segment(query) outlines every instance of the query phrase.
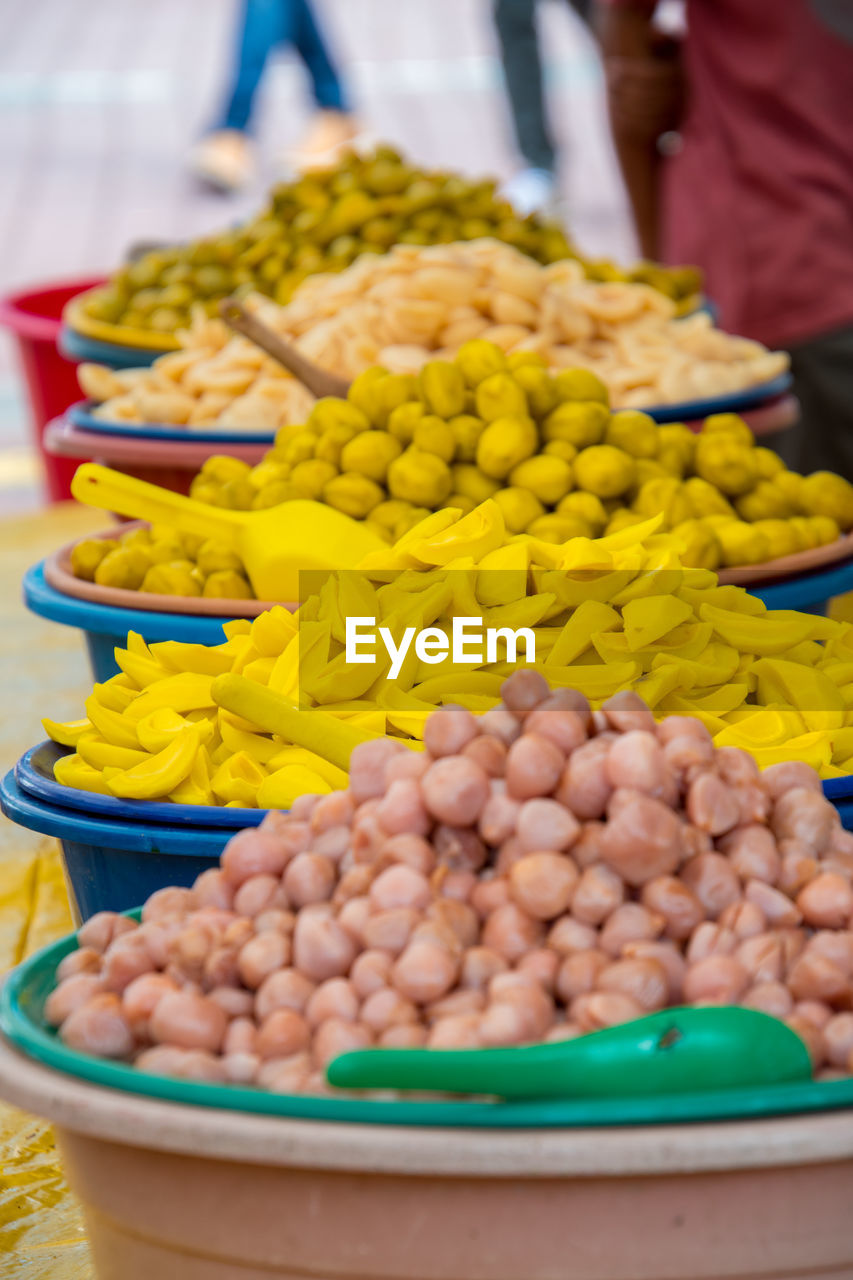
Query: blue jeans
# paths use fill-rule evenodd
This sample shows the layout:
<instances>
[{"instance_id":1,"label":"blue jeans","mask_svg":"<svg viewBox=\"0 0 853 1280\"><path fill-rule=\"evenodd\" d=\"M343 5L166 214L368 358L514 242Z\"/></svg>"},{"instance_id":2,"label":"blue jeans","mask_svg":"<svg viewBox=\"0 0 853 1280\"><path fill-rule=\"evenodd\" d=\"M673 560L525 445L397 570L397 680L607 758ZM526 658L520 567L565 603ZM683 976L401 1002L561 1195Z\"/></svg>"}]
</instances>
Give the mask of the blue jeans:
<instances>
[{"instance_id":1,"label":"blue jeans","mask_svg":"<svg viewBox=\"0 0 853 1280\"><path fill-rule=\"evenodd\" d=\"M318 28L308 0L243 0L239 54L227 107L219 120L218 127L243 131L247 130L252 114L255 97L270 54L277 45L291 45L301 58L309 75L316 104L321 109L344 111L348 109L339 78Z\"/></svg>"}]
</instances>

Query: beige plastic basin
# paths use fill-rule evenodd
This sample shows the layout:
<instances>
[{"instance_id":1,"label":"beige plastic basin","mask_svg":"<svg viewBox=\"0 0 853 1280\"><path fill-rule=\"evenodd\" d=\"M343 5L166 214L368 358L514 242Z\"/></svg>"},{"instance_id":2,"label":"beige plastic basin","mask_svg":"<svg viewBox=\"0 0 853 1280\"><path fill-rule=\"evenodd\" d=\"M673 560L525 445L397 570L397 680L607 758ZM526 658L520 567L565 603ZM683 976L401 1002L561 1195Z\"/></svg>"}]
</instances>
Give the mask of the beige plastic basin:
<instances>
[{"instance_id":1,"label":"beige plastic basin","mask_svg":"<svg viewBox=\"0 0 853 1280\"><path fill-rule=\"evenodd\" d=\"M54 1123L70 1183L84 1204L99 1280L500 1280L853 1280L853 1111L757 1122L600 1130L494 1131L420 1129L292 1121L157 1102L86 1084L38 1065L0 1040L0 1096Z\"/></svg>"}]
</instances>

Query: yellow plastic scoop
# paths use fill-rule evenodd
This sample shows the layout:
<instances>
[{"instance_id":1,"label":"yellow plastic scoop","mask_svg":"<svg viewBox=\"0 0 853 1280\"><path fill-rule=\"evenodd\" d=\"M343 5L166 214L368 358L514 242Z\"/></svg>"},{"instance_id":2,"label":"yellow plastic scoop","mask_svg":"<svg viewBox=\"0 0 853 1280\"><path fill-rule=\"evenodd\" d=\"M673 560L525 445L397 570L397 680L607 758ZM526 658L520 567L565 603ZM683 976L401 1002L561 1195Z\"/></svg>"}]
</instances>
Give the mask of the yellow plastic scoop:
<instances>
[{"instance_id":1,"label":"yellow plastic scoop","mask_svg":"<svg viewBox=\"0 0 853 1280\"><path fill-rule=\"evenodd\" d=\"M386 543L368 528L333 508L309 499L295 499L259 512L237 512L208 505L94 463L86 463L78 468L71 485L74 497L82 503L148 522L169 524L181 532L226 543L240 556L257 597L262 600L297 601L299 570L326 570L354 568L366 556L382 549Z\"/></svg>"}]
</instances>

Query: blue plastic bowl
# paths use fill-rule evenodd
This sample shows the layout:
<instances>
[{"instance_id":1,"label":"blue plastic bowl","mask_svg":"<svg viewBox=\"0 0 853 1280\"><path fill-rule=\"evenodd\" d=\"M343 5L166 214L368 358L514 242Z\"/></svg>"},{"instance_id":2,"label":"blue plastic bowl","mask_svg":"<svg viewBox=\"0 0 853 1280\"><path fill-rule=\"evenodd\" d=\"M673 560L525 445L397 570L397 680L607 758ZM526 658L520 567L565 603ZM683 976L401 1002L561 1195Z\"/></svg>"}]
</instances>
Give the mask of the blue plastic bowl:
<instances>
[{"instance_id":1,"label":"blue plastic bowl","mask_svg":"<svg viewBox=\"0 0 853 1280\"><path fill-rule=\"evenodd\" d=\"M790 609L816 613L825 613L829 602L833 598L853 590L853 557L845 562L777 582L748 588L751 594L761 599L769 609Z\"/></svg>"},{"instance_id":2,"label":"blue plastic bowl","mask_svg":"<svg viewBox=\"0 0 853 1280\"><path fill-rule=\"evenodd\" d=\"M0 810L16 824L59 840L75 912L82 921L101 910L126 911L144 901L156 890L171 885L190 887L199 873L216 865L226 843L241 827L167 825L163 823L108 819L102 815L82 813L40 800L20 789L11 770L0 783Z\"/></svg>"},{"instance_id":3,"label":"blue plastic bowl","mask_svg":"<svg viewBox=\"0 0 853 1280\"><path fill-rule=\"evenodd\" d=\"M136 424L105 420L91 413L97 402L89 400L80 402L70 407L65 416L73 425L88 432L104 435L140 439L216 444L224 447L231 444L262 444L272 446L275 440L275 432L270 430L256 431L223 428L219 430L170 426L166 424L157 422Z\"/></svg>"},{"instance_id":4,"label":"blue plastic bowl","mask_svg":"<svg viewBox=\"0 0 853 1280\"><path fill-rule=\"evenodd\" d=\"M129 801L61 785L54 777L53 767L57 759L70 753L70 749L50 741L45 741L32 748L19 760L14 769L15 780L20 790L30 797L50 805L116 821L141 822L145 824L167 824L174 827L225 827L231 829L259 825L268 811L255 808L231 808L203 805L184 805L161 801Z\"/></svg>"},{"instance_id":5,"label":"blue plastic bowl","mask_svg":"<svg viewBox=\"0 0 853 1280\"><path fill-rule=\"evenodd\" d=\"M73 362L93 362L102 364L114 369L124 369L150 366L159 356L166 354L175 348L156 349L116 344L87 336L63 324L61 328L58 345L61 353Z\"/></svg>"},{"instance_id":6,"label":"blue plastic bowl","mask_svg":"<svg viewBox=\"0 0 853 1280\"><path fill-rule=\"evenodd\" d=\"M228 619L175 613L163 613L112 607L67 596L51 587L44 579L43 562L39 562L26 573L23 582L23 596L25 605L37 615L65 625L76 627L83 631L95 680L102 683L120 672L113 655L115 647L125 647L127 634L131 630L138 632L148 642L168 640L215 645L222 643L225 638L222 626Z\"/></svg>"},{"instance_id":7,"label":"blue plastic bowl","mask_svg":"<svg viewBox=\"0 0 853 1280\"><path fill-rule=\"evenodd\" d=\"M696 420L718 413L741 412L777 399L788 392L793 384L790 373L784 373L771 380L757 386L719 396L675 404L648 407L642 410L661 424Z\"/></svg>"}]
</instances>

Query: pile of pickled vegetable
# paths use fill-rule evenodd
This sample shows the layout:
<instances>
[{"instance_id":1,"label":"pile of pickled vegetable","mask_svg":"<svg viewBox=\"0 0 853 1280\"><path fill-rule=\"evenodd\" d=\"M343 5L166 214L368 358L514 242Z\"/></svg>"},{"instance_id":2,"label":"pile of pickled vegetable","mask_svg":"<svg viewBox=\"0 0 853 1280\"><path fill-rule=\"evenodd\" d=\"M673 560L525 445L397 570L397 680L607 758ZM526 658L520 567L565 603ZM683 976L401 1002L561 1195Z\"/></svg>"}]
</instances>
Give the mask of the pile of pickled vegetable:
<instances>
[{"instance_id":1,"label":"pile of pickled vegetable","mask_svg":"<svg viewBox=\"0 0 853 1280\"><path fill-rule=\"evenodd\" d=\"M141 923L107 913L94 917L79 931L79 947L63 960L45 1014L68 1046L161 1075L245 1085L286 1093L326 1091L325 1068L340 1053L370 1046L507 1046L574 1037L675 1004L737 1004L782 1018L804 1039L822 1079L853 1071L853 842L810 767L795 761L761 772L745 750L714 747L706 728L694 718L673 716L658 724L635 693L618 693L597 712L574 690L551 691L538 672L518 670L503 686L503 702L479 718L462 708L437 709L426 723L423 752L382 737L353 750L349 790L298 798L289 813L274 812L230 841L218 866L201 873L192 889L162 889L144 904Z\"/></svg>"}]
</instances>

